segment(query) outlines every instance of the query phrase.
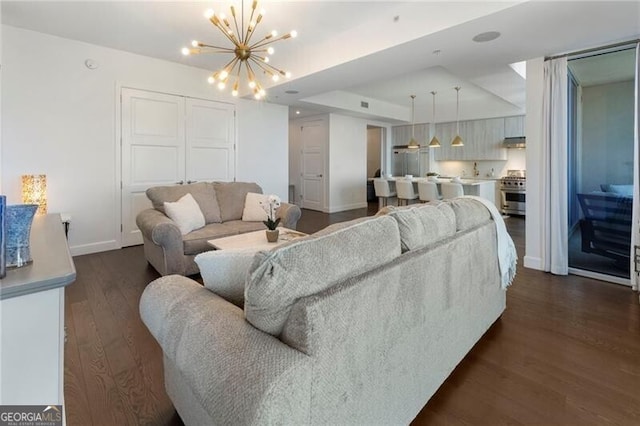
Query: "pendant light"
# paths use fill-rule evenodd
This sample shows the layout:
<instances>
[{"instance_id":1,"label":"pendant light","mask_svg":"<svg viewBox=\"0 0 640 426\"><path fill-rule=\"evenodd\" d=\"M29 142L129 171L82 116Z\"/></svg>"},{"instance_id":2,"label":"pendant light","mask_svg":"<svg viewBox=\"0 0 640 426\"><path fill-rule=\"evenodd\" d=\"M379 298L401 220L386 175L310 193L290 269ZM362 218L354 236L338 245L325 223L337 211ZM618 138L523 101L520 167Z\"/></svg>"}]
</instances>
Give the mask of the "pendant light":
<instances>
[{"instance_id":1,"label":"pendant light","mask_svg":"<svg viewBox=\"0 0 640 426\"><path fill-rule=\"evenodd\" d=\"M432 121L434 129L434 135L430 142L428 146L433 148L437 148L441 147L440 141L438 139L435 132L436 120L436 109L435 96L437 92L434 91L430 92L433 96L433 112Z\"/></svg>"},{"instance_id":2,"label":"pendant light","mask_svg":"<svg viewBox=\"0 0 640 426\"><path fill-rule=\"evenodd\" d=\"M452 147L460 147L464 146L463 140L462 139L459 134L459 90L462 88L458 86L456 88L455 86L456 94L456 135L451 144Z\"/></svg>"},{"instance_id":3,"label":"pendant light","mask_svg":"<svg viewBox=\"0 0 640 426\"><path fill-rule=\"evenodd\" d=\"M408 148L416 149L420 147L418 143L415 138L415 117L414 102L416 95L411 95L412 109L412 136L408 144Z\"/></svg>"}]
</instances>

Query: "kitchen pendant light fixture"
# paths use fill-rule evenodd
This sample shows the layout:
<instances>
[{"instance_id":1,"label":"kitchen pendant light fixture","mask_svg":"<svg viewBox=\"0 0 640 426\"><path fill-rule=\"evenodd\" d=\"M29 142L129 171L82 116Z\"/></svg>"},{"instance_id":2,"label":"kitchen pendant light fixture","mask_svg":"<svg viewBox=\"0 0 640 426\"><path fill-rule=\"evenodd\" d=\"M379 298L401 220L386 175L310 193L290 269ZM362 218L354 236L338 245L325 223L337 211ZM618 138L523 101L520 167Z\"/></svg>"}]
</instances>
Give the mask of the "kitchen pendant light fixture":
<instances>
[{"instance_id":1,"label":"kitchen pendant light fixture","mask_svg":"<svg viewBox=\"0 0 640 426\"><path fill-rule=\"evenodd\" d=\"M418 143L415 138L415 115L414 102L416 95L410 95L412 104L412 136L408 144L408 148L416 149L420 147Z\"/></svg>"},{"instance_id":2,"label":"kitchen pendant light fixture","mask_svg":"<svg viewBox=\"0 0 640 426\"><path fill-rule=\"evenodd\" d=\"M461 88L461 87L457 86L456 88L455 86L456 94L456 135L451 144L452 147L460 147L464 146L463 140L462 139L459 134L459 92Z\"/></svg>"},{"instance_id":3,"label":"kitchen pendant light fixture","mask_svg":"<svg viewBox=\"0 0 640 426\"><path fill-rule=\"evenodd\" d=\"M275 83L282 77L289 78L291 74L269 64L269 56L274 53L273 47L266 46L278 41L297 37L296 30L278 37L275 29L257 42L251 43L251 39L257 26L263 18L264 11L260 11L254 19L258 2L257 0L253 0L248 25L244 29L244 0L241 1L240 27L238 24L238 20L234 6L229 7L235 27L235 32L226 16L222 14L216 15L213 10L208 10L204 15L215 27L219 29L232 44L229 48L211 45L194 40L191 48L184 47L181 52L185 55L215 53L231 54L235 56L221 69L212 74L208 79L209 84L213 84L217 81L217 85L220 90L224 90L230 78L234 81L232 92L232 96L238 96L240 79L243 66L248 82L248 86L258 100L265 96L266 92L257 79L254 70L260 70L265 74L270 76Z\"/></svg>"},{"instance_id":4,"label":"kitchen pendant light fixture","mask_svg":"<svg viewBox=\"0 0 640 426\"><path fill-rule=\"evenodd\" d=\"M431 148L437 148L441 147L440 141L438 139L436 135L435 129L436 127L436 108L435 97L437 92L435 91L431 91L433 92L429 92L433 95L433 117L432 121L434 130L434 135L430 142L428 146Z\"/></svg>"}]
</instances>

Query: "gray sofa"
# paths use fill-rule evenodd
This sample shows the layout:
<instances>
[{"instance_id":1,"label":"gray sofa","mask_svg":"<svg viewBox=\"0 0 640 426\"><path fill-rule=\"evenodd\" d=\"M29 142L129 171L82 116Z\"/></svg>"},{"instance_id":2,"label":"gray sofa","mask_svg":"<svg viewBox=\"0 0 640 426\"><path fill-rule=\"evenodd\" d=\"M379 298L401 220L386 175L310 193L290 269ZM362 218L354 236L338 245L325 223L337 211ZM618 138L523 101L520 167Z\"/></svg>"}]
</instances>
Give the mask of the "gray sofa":
<instances>
[{"instance_id":1,"label":"gray sofa","mask_svg":"<svg viewBox=\"0 0 640 426\"><path fill-rule=\"evenodd\" d=\"M486 207L476 200L462 198L402 209L391 209L377 217L333 225L313 235L290 242L270 251L256 253L245 279L244 308L236 306L196 282L181 276L162 277L148 285L140 301L141 317L164 351L165 388L186 425L223 424L245 425L254 424L409 424L465 355L505 309L505 270L498 258L500 236L509 243L505 250L511 257L508 280L515 274L515 249L498 214L495 223Z\"/></svg>"},{"instance_id":2,"label":"gray sofa","mask_svg":"<svg viewBox=\"0 0 640 426\"><path fill-rule=\"evenodd\" d=\"M140 212L136 218L136 223L142 234L146 260L162 275L178 274L183 275L191 275L200 272L193 259L197 254L213 249L206 243L210 239L265 229L265 225L259 221L253 222L241 221L247 192L262 193L261 187L255 183L235 182L200 182L184 185L152 187L146 191L147 197L151 200L153 207ZM177 226L164 212L164 202L174 202L190 192L198 204L205 218L206 225L183 236ZM281 226L294 230L301 215L299 206L283 203L277 211L277 217L281 217Z\"/></svg>"}]
</instances>

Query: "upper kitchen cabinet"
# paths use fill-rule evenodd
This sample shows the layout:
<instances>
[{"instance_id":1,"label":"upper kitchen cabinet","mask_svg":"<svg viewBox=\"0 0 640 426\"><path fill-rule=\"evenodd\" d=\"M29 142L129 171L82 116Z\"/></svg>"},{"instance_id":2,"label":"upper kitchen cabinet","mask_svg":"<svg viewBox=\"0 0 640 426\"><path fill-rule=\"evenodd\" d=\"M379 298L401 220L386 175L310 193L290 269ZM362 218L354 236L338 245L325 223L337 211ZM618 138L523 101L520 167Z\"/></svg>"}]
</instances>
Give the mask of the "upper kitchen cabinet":
<instances>
[{"instance_id":1,"label":"upper kitchen cabinet","mask_svg":"<svg viewBox=\"0 0 640 426\"><path fill-rule=\"evenodd\" d=\"M402 125L400 126L394 126L392 129L392 146L403 146L408 144L412 136L412 125ZM422 146L426 146L429 141L427 140L428 134L428 124L415 124L414 132L416 141Z\"/></svg>"},{"instance_id":2,"label":"upper kitchen cabinet","mask_svg":"<svg viewBox=\"0 0 640 426\"><path fill-rule=\"evenodd\" d=\"M460 122L459 127L460 135L463 140L464 146L460 147L451 147L451 142L456 134L456 122L436 124L436 134L441 143L441 148L436 148L432 149L435 161L456 160L507 160L507 153L502 144L505 136L505 123L504 118L493 118L495 119L473 120Z\"/></svg>"},{"instance_id":3,"label":"upper kitchen cabinet","mask_svg":"<svg viewBox=\"0 0 640 426\"><path fill-rule=\"evenodd\" d=\"M520 137L525 136L525 116L515 116L511 117L504 117L504 137Z\"/></svg>"}]
</instances>

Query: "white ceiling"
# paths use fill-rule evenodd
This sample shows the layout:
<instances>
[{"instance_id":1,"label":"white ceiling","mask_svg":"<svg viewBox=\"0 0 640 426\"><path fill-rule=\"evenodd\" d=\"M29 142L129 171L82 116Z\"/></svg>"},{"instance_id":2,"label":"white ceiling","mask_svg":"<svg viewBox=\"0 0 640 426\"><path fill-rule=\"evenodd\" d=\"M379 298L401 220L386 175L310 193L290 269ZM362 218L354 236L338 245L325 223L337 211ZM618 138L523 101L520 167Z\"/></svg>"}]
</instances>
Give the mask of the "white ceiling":
<instances>
[{"instance_id":1,"label":"white ceiling","mask_svg":"<svg viewBox=\"0 0 640 426\"><path fill-rule=\"evenodd\" d=\"M409 120L410 94L416 94L416 122L431 121L431 90L437 91L437 121L455 120L455 86L460 85L460 119L524 113L525 81L508 64L528 59L566 52L640 37L640 1L441 1L282 1L266 0L260 4L267 12L259 28L266 32L276 28L281 34L295 28L299 38L276 43L272 64L292 71L294 78L268 89L268 101L289 105L307 115L317 111L336 111L390 121ZM225 43L220 35L202 15L208 7L227 14L230 2L212 1L112 1L108 2L92 1L2 1L2 23L215 71L227 61L219 55L183 57L179 50L193 39L219 44ZM388 107L396 106L400 114L395 116L364 111L348 103L357 97ZM472 42L473 35L488 31L499 31L502 35L496 40L484 43Z\"/></svg>"}]
</instances>

